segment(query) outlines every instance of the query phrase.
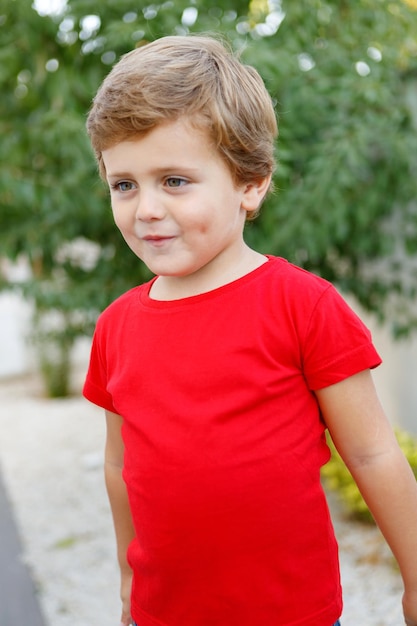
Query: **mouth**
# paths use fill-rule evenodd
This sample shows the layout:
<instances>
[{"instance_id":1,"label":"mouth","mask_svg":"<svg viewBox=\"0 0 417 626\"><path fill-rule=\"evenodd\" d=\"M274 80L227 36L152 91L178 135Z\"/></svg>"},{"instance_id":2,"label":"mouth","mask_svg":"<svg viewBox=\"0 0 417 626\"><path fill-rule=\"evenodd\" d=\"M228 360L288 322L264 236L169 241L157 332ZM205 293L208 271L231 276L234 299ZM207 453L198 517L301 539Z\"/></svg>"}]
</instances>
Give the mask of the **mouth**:
<instances>
[{"instance_id":1,"label":"mouth","mask_svg":"<svg viewBox=\"0 0 417 626\"><path fill-rule=\"evenodd\" d=\"M148 235L142 238L146 243L147 243L152 246L157 247L162 246L167 243L175 239L175 236L163 235Z\"/></svg>"}]
</instances>

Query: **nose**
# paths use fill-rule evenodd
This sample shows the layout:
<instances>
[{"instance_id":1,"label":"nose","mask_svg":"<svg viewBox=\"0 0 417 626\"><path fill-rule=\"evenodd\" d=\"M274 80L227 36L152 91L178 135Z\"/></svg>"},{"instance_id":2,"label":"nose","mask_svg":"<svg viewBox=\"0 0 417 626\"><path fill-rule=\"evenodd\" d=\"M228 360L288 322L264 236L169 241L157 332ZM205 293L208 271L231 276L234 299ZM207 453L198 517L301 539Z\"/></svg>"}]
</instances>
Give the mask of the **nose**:
<instances>
[{"instance_id":1,"label":"nose","mask_svg":"<svg viewBox=\"0 0 417 626\"><path fill-rule=\"evenodd\" d=\"M141 188L138 197L135 216L137 220L145 222L162 219L165 215L165 209L160 198L155 190Z\"/></svg>"}]
</instances>

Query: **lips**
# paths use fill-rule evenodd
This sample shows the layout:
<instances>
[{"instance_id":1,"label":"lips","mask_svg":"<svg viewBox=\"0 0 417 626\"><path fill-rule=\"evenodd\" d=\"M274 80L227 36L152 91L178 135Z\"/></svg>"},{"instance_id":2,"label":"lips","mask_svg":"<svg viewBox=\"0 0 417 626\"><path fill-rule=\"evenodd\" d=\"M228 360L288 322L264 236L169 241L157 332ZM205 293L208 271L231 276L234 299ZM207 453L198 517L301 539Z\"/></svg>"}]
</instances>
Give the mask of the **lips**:
<instances>
[{"instance_id":1,"label":"lips","mask_svg":"<svg viewBox=\"0 0 417 626\"><path fill-rule=\"evenodd\" d=\"M160 241L169 240L174 238L174 236L168 235L147 235L143 237L143 240L152 242L156 242Z\"/></svg>"},{"instance_id":2,"label":"lips","mask_svg":"<svg viewBox=\"0 0 417 626\"><path fill-rule=\"evenodd\" d=\"M142 240L153 246L161 246L175 239L175 236L167 235L147 235L141 238L144 239Z\"/></svg>"}]
</instances>

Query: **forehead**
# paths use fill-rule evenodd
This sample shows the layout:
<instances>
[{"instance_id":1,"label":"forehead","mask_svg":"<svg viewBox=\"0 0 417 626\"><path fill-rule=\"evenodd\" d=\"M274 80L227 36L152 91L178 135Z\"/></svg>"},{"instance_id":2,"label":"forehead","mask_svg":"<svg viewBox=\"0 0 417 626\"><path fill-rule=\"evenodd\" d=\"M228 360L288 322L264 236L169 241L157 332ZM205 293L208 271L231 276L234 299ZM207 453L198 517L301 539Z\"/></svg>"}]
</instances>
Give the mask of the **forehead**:
<instances>
[{"instance_id":1,"label":"forehead","mask_svg":"<svg viewBox=\"0 0 417 626\"><path fill-rule=\"evenodd\" d=\"M101 152L106 170L121 162L144 165L158 164L180 164L192 168L208 161L223 161L219 152L215 147L207 129L187 118L181 118L160 124L144 134L137 135L114 144Z\"/></svg>"}]
</instances>

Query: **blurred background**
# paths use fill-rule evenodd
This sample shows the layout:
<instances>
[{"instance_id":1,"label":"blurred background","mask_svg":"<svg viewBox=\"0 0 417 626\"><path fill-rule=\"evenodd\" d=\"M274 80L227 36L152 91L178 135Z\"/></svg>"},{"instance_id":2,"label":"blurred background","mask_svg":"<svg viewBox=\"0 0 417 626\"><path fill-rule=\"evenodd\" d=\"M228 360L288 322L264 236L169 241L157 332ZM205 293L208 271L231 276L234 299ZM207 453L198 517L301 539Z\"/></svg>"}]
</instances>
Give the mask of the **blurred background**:
<instances>
[{"instance_id":1,"label":"blurred background","mask_svg":"<svg viewBox=\"0 0 417 626\"><path fill-rule=\"evenodd\" d=\"M251 0L169 0L156 3L127 0L0 0L0 401L0 457L31 565L51 624L110 625L118 608L110 519L101 478L102 420L89 420L99 412L79 398L94 325L100 311L125 290L149 278L148 271L129 250L113 224L107 189L100 180L85 131L86 115L99 84L121 54L164 35L214 31L223 34L244 61L258 68L274 100L280 128L274 193L263 206L260 217L246 228L246 240L260 251L281 256L332 281L370 327L385 364L374 373L379 392L392 422L417 436L417 0ZM398 613L391 619L370 621L361 614L350 623L398 625ZM375 607L387 614L380 580ZM71 579L75 561L82 580ZM87 574L101 568L96 580ZM75 596L82 585L85 598ZM107 619L91 617L106 613Z\"/></svg>"}]
</instances>

